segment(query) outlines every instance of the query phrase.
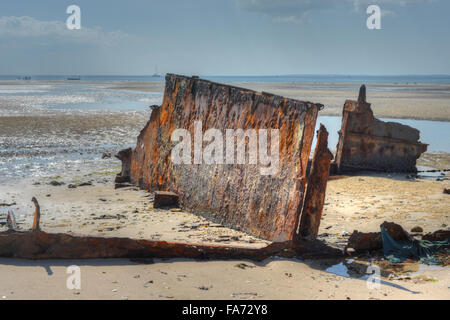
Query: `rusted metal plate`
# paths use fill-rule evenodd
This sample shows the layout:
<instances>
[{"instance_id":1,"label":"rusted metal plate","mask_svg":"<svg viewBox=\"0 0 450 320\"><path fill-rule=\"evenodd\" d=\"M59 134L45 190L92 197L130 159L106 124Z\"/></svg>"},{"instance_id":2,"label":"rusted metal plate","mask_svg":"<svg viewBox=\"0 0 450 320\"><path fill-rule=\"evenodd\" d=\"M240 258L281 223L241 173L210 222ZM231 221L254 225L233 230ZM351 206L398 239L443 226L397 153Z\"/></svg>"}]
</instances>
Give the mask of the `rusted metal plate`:
<instances>
[{"instance_id":1,"label":"rusted metal plate","mask_svg":"<svg viewBox=\"0 0 450 320\"><path fill-rule=\"evenodd\" d=\"M156 191L154 197L154 208L158 208L170 206L177 206L179 202L179 198L178 195L172 192L162 191Z\"/></svg>"},{"instance_id":2,"label":"rusted metal plate","mask_svg":"<svg viewBox=\"0 0 450 320\"><path fill-rule=\"evenodd\" d=\"M216 83L201 79L167 74L164 98L162 106L153 109L150 120L140 134L135 149L123 151L119 156L123 163L122 174L118 177L119 181L130 181L143 189L169 191L178 193L182 207L194 213L204 215L217 222L269 240L284 241L293 239L298 223L304 196L306 169L311 147L318 111L323 105L289 99L274 95ZM177 143L170 140L175 129L186 129L194 138L196 121L200 121L202 135L209 129L217 129L225 135L226 129L270 129L279 129L279 164L277 173L272 175L262 175L259 164L237 164L195 164L195 152L191 152L191 164L175 164L171 159L171 151ZM192 141L193 150L196 142ZM200 147L206 147L204 142Z\"/></svg>"},{"instance_id":3,"label":"rusted metal plate","mask_svg":"<svg viewBox=\"0 0 450 320\"><path fill-rule=\"evenodd\" d=\"M328 148L328 133L325 127L321 124L317 134L317 142L312 163L311 171L308 180L307 188L298 233L300 237L309 238L316 238L318 233L325 199L326 188L329 174L331 161L334 157Z\"/></svg>"},{"instance_id":4,"label":"rusted metal plate","mask_svg":"<svg viewBox=\"0 0 450 320\"><path fill-rule=\"evenodd\" d=\"M220 259L249 259L260 261L273 256L317 258L343 255L341 251L328 246L319 241L311 241L295 242L291 241L274 243L262 248L250 248L234 246L212 245L204 245L192 243L188 243L145 240L141 239L74 236L66 234L55 234L38 231L19 232L15 231L0 232L0 257L9 257L31 259L82 259L105 258L165 258Z\"/></svg>"},{"instance_id":5,"label":"rusted metal plate","mask_svg":"<svg viewBox=\"0 0 450 320\"><path fill-rule=\"evenodd\" d=\"M379 120L374 117L369 103L365 101L366 93L366 89L363 85L360 90L358 101L347 100L344 105L342 123L336 155L336 163L339 171L366 170L397 172L416 172L416 161L422 153L427 150L427 145L419 142L420 132L416 129L394 122L384 122Z\"/></svg>"}]
</instances>

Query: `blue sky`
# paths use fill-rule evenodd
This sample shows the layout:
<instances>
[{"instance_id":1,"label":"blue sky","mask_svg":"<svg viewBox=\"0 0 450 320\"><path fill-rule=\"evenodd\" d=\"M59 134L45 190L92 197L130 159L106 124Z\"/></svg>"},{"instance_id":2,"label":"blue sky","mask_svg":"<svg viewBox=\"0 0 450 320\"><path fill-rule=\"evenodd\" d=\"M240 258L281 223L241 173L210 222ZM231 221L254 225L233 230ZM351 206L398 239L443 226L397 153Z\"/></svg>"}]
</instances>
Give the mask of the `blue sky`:
<instances>
[{"instance_id":1,"label":"blue sky","mask_svg":"<svg viewBox=\"0 0 450 320\"><path fill-rule=\"evenodd\" d=\"M98 0L1 0L0 5L0 74L153 74L157 65L160 72L206 75L336 74L450 74L450 1L444 0L271 0L163 0L159 1L139 0L114 1ZM379 4L382 14L382 30L368 30L366 26L366 9L369 4ZM71 3L81 7L81 30L66 30L65 23L67 18L66 9Z\"/></svg>"}]
</instances>

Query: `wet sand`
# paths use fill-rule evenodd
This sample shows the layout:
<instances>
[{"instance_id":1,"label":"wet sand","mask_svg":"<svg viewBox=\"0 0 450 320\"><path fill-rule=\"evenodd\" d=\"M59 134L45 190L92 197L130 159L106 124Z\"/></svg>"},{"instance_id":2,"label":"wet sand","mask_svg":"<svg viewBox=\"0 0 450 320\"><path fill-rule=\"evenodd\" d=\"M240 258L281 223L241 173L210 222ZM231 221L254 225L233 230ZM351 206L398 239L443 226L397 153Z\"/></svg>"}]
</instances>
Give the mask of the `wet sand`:
<instances>
[{"instance_id":1,"label":"wet sand","mask_svg":"<svg viewBox=\"0 0 450 320\"><path fill-rule=\"evenodd\" d=\"M428 120L450 121L450 85L411 84L407 85L395 84L367 84L367 101L372 104L372 108L376 117ZM326 83L322 84L279 82L259 82L255 83L248 82L244 83L230 83L232 85L259 91L263 91L295 99L323 104L325 108L319 114L326 116L341 116L343 105L346 99L357 99L359 85ZM132 83L121 83L111 87L111 89L120 89L157 92L163 93L163 83L155 82L134 82ZM388 88L395 88L395 90L385 90Z\"/></svg>"}]
</instances>

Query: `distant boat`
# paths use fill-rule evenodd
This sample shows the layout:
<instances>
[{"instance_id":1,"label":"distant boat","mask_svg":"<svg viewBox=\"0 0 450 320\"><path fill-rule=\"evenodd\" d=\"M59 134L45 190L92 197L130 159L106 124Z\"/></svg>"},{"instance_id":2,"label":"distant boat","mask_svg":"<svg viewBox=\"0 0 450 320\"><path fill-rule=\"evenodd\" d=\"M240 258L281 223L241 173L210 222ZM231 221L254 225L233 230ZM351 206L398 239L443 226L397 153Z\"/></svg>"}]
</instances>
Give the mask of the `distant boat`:
<instances>
[{"instance_id":1,"label":"distant boat","mask_svg":"<svg viewBox=\"0 0 450 320\"><path fill-rule=\"evenodd\" d=\"M155 73L151 76L154 77L161 77L161 76L158 72L158 70L156 66L155 69Z\"/></svg>"},{"instance_id":2,"label":"distant boat","mask_svg":"<svg viewBox=\"0 0 450 320\"><path fill-rule=\"evenodd\" d=\"M31 76L24 76L22 77L17 78L20 80L31 80Z\"/></svg>"},{"instance_id":3,"label":"distant boat","mask_svg":"<svg viewBox=\"0 0 450 320\"><path fill-rule=\"evenodd\" d=\"M81 77L79 76L70 76L72 77L68 77L67 80L81 80Z\"/></svg>"}]
</instances>

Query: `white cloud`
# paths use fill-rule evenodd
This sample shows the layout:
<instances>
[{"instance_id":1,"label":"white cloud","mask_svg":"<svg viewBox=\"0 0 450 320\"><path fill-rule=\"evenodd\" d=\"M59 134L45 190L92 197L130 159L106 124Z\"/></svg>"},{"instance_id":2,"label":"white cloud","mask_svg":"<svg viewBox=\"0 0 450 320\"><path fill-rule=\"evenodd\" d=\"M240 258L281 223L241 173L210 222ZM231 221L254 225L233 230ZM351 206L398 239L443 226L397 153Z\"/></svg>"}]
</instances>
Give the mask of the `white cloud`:
<instances>
[{"instance_id":1,"label":"white cloud","mask_svg":"<svg viewBox=\"0 0 450 320\"><path fill-rule=\"evenodd\" d=\"M368 5L375 4L380 6L381 7L385 4L392 6L394 5L399 6L406 6L406 5L422 3L438 1L436 0L348 0L352 2L353 2L354 8L359 11L364 10Z\"/></svg>"},{"instance_id":2,"label":"white cloud","mask_svg":"<svg viewBox=\"0 0 450 320\"><path fill-rule=\"evenodd\" d=\"M396 15L395 10L382 8L384 4L390 7L399 6L406 6L406 5L438 1L440 0L236 0L237 6L243 10L257 12L271 17L273 20L278 21L303 22L307 18L308 18L311 12L321 10L333 8L341 4L353 6L354 10L359 12L364 11L367 6L371 4L376 4L381 6L383 15Z\"/></svg>"},{"instance_id":3,"label":"white cloud","mask_svg":"<svg viewBox=\"0 0 450 320\"><path fill-rule=\"evenodd\" d=\"M65 22L55 21L40 21L28 16L23 16L19 17L13 16L6 17L0 17L0 38L6 39L11 38L51 38L60 41L93 44L114 45L127 36L126 34L120 31L110 32L105 32L99 27L89 28L81 26L81 30L68 30L66 26Z\"/></svg>"},{"instance_id":4,"label":"white cloud","mask_svg":"<svg viewBox=\"0 0 450 320\"><path fill-rule=\"evenodd\" d=\"M338 2L334 0L275 0L277 1L269 0L236 0L239 8L243 10L257 12L271 17L277 21L283 21L298 22L303 21L307 18L310 11L324 9L332 7Z\"/></svg>"}]
</instances>

